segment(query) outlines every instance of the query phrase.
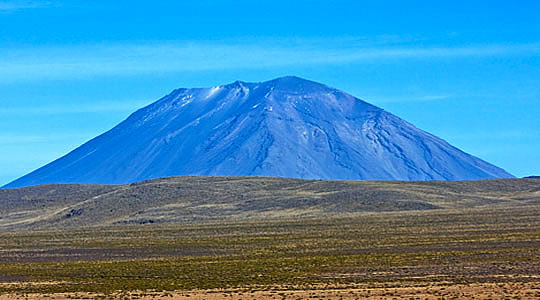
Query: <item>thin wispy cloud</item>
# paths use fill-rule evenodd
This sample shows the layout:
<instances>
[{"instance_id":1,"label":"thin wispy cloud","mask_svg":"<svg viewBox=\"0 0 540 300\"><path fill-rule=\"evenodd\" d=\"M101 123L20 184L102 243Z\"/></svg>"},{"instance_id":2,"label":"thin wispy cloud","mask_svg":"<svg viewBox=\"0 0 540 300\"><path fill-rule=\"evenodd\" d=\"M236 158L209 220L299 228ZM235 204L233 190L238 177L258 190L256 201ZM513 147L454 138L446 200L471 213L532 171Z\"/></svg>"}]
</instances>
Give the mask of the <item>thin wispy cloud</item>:
<instances>
[{"instance_id":1,"label":"thin wispy cloud","mask_svg":"<svg viewBox=\"0 0 540 300\"><path fill-rule=\"evenodd\" d=\"M45 7L50 6L52 3L49 1L0 1L0 13L3 12L11 12L19 10L27 9L31 9Z\"/></svg>"},{"instance_id":2,"label":"thin wispy cloud","mask_svg":"<svg viewBox=\"0 0 540 300\"><path fill-rule=\"evenodd\" d=\"M360 41L349 38L344 40L337 39L323 40L305 40L290 42L282 40L245 41L241 44L228 42L167 42L157 43L65 46L19 49L0 49L0 78L3 82L48 79L72 79L96 76L134 76L144 74L192 71L214 71L236 69L252 69L293 66L335 65L355 63L369 63L408 59L423 60L468 57L519 56L540 55L540 43L518 44L500 44L452 47L383 46L368 46Z\"/></svg>"},{"instance_id":3,"label":"thin wispy cloud","mask_svg":"<svg viewBox=\"0 0 540 300\"><path fill-rule=\"evenodd\" d=\"M488 141L500 140L505 141L513 141L511 142L520 141L527 142L533 140L538 140L540 137L540 133L532 129L526 130L509 129L507 130L501 130L481 131L459 132L453 132L446 134L455 139L463 140Z\"/></svg>"},{"instance_id":4,"label":"thin wispy cloud","mask_svg":"<svg viewBox=\"0 0 540 300\"><path fill-rule=\"evenodd\" d=\"M0 115L45 115L73 114L76 113L93 113L116 112L131 112L148 104L153 101L140 100L142 101L108 102L88 103L73 105L58 105L36 106L5 107L0 107Z\"/></svg>"},{"instance_id":5,"label":"thin wispy cloud","mask_svg":"<svg viewBox=\"0 0 540 300\"><path fill-rule=\"evenodd\" d=\"M42 134L41 135L31 134L0 134L0 145L7 145L11 144L16 145L26 144L43 143L51 143L78 140L85 140L89 138L93 137L98 133L94 132L82 132L79 131L75 132L70 132Z\"/></svg>"},{"instance_id":6,"label":"thin wispy cloud","mask_svg":"<svg viewBox=\"0 0 540 300\"><path fill-rule=\"evenodd\" d=\"M0 135L0 144L21 144L42 142L46 142L51 140L50 136L28 135Z\"/></svg>"},{"instance_id":7,"label":"thin wispy cloud","mask_svg":"<svg viewBox=\"0 0 540 300\"><path fill-rule=\"evenodd\" d=\"M420 96L414 96L392 97L380 97L376 96L369 98L371 102L378 103L390 103L413 102L429 102L447 100L456 96L452 95L422 95Z\"/></svg>"}]
</instances>

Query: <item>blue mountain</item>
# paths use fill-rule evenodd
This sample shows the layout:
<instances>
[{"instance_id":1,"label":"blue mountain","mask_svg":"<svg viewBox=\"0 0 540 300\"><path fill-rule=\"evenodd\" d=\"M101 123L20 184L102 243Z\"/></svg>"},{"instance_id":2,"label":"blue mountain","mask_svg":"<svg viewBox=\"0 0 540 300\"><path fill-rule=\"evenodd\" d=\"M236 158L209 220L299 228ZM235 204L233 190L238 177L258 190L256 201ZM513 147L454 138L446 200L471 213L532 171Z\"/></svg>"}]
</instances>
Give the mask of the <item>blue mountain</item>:
<instances>
[{"instance_id":1,"label":"blue mountain","mask_svg":"<svg viewBox=\"0 0 540 300\"><path fill-rule=\"evenodd\" d=\"M452 146L443 140L416 127L392 114L343 92L325 85L296 77L284 77L259 83L236 82L211 88L178 89L154 103L137 111L111 130L93 139L61 158L7 185L8 188L50 183L86 183L115 184L130 183L158 177L186 175L233 176L272 176L317 179L406 180L466 180L513 177L509 173Z\"/></svg>"}]
</instances>

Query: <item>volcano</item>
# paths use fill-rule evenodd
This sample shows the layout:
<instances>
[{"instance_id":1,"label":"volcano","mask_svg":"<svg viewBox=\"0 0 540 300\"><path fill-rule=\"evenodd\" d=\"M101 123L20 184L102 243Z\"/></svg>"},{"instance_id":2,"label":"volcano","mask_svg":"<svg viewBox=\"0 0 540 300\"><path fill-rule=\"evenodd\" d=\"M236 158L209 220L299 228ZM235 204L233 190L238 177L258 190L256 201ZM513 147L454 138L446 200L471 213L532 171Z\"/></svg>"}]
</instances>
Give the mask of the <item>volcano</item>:
<instances>
[{"instance_id":1,"label":"volcano","mask_svg":"<svg viewBox=\"0 0 540 300\"><path fill-rule=\"evenodd\" d=\"M311 179L376 180L468 180L513 177L504 170L460 150L441 139L417 128L399 117L341 91L316 82L290 76L259 83L238 82L209 88L182 88L137 111L111 130L93 139L66 155L10 183L6 187L11 188L50 183L126 184L159 177L190 175L217 176L269 176Z\"/></svg>"}]
</instances>

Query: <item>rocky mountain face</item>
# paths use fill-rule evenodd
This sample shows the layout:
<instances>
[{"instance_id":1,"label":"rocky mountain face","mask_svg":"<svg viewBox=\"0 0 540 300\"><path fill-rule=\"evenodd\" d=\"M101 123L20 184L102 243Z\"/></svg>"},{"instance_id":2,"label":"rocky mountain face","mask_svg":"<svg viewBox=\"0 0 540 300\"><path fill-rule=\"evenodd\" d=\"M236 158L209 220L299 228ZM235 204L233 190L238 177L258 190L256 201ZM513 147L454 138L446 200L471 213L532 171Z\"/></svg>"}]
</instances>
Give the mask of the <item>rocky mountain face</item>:
<instances>
[{"instance_id":1,"label":"rocky mountain face","mask_svg":"<svg viewBox=\"0 0 540 300\"><path fill-rule=\"evenodd\" d=\"M236 82L211 88L178 89L154 103L137 111L111 130L95 138L63 157L7 185L8 188L50 183L83 183L122 184L160 177L186 175L228 176L270 176L312 179L409 180L467 180L512 177L509 173L452 146L443 140L417 128L396 116L339 90L314 82L295 77L284 77L261 83Z\"/></svg>"}]
</instances>

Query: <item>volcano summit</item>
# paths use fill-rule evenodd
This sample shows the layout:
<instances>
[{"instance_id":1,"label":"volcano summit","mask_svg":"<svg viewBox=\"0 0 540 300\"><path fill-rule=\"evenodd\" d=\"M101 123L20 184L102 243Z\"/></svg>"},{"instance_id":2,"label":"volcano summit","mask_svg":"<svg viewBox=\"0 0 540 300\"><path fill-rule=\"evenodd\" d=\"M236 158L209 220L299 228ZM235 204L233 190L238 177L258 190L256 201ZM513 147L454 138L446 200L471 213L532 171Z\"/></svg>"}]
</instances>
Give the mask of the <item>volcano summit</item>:
<instances>
[{"instance_id":1,"label":"volcano summit","mask_svg":"<svg viewBox=\"0 0 540 300\"><path fill-rule=\"evenodd\" d=\"M283 77L274 80L258 83L237 82L211 88L178 89L154 103L137 111L111 130L93 139L61 158L8 184L9 188L49 183L82 183L123 184L159 177L186 175L232 176L274 176L313 179L408 180L467 180L512 177L510 173L462 151L442 140L379 108L331 87L296 77Z\"/></svg>"}]
</instances>

